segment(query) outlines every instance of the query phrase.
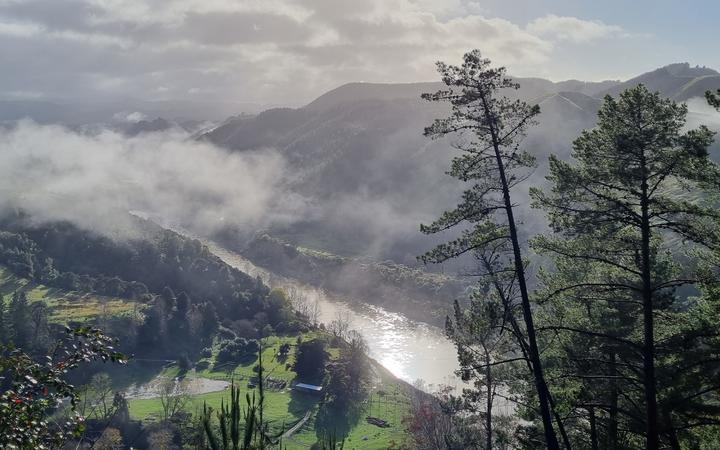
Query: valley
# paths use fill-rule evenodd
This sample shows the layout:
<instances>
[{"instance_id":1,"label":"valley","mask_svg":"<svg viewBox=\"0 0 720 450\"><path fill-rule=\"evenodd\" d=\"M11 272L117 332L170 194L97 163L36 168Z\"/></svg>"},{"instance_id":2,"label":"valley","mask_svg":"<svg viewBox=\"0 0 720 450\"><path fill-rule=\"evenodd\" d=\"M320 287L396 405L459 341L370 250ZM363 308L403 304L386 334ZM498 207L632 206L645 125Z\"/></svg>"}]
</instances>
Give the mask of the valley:
<instances>
[{"instance_id":1,"label":"valley","mask_svg":"<svg viewBox=\"0 0 720 450\"><path fill-rule=\"evenodd\" d=\"M44 419L68 426L43 425L37 442L57 439L77 448L90 448L112 437L114 448L207 449L247 432L246 449L381 450L559 448L558 435L567 448L602 448L599 434L639 449L645 435L689 444L719 437L715 320L718 311L717 176L719 115L699 95L720 86L720 73L710 69L675 63L624 81L584 82L502 77L475 53L467 53L462 68L439 65L450 91L438 83L349 83L332 90L300 108L277 107L205 122L197 118L150 118L141 113L133 123L98 113L98 122L63 127L20 122L0 137L15 166L0 183L0 192L24 191L0 204L0 381L6 410L18 411L20 436ZM58 158L47 141L75 157L71 162Z\"/></svg>"},{"instance_id":2,"label":"valley","mask_svg":"<svg viewBox=\"0 0 720 450\"><path fill-rule=\"evenodd\" d=\"M369 304L362 300L334 293L324 289L277 274L257 266L241 255L226 249L211 241L204 241L211 251L228 264L253 276L257 276L270 286L303 296L310 305L318 305L319 311L318 320L327 326L340 316L346 316L351 328L361 333L368 343L369 355L394 375L409 383L421 380L435 388L445 385L458 386L458 381L453 372L458 368L453 345L446 337L441 328L427 324L420 320L412 320L400 313L391 312L380 306Z\"/></svg>"},{"instance_id":3,"label":"valley","mask_svg":"<svg viewBox=\"0 0 720 450\"><path fill-rule=\"evenodd\" d=\"M389 339L387 332L400 337L394 325L402 320L378 309L371 318L328 296L324 292L259 269L240 256L210 242L205 245L147 222L141 222L149 236L165 236L186 249L216 260L225 271L231 268L275 298L283 298L281 289L312 297L321 304L320 326L306 326L297 330L273 331L267 324L261 334L251 330L255 339L248 341L221 325L217 335L201 340L206 346L192 354L187 332L170 317L150 338L155 340L162 336L162 328L180 326L174 333L184 344L156 341L152 349L141 342L147 318L158 305L145 296L131 300L125 293L116 298L60 287L51 287L13 272L26 269L12 263L25 251L75 252L70 241L76 239L104 241L104 250L96 244L94 251L116 252L116 262L129 248L60 224L34 229L16 223L6 227L15 231L5 233L0 243L0 252L4 258L0 266L0 296L12 297L6 309L12 314L20 314L17 298L27 298L27 312L35 321L34 334L25 345L29 348L40 348L56 336L60 327L94 324L120 337L119 348L128 352L129 360L126 367L94 366L90 371L77 377L77 382L88 383L79 395L90 424L87 439L93 439L92 427L108 419L124 430L125 438L138 439L137 445L145 445L144 438L132 437L135 430L152 430L155 424L201 417L204 407L220 410L221 402L227 402L229 387L233 384L249 395L256 395L258 361L253 354L237 357L220 356L230 340L258 343L265 373L264 416L272 433L282 433L284 449L307 449L327 430L340 430L347 444L381 450L404 441L403 420L414 397L422 394L401 378L414 382L412 377L426 372L416 360L428 357L418 342L412 350L401 340ZM368 340L369 356L362 356L368 372L362 403L346 414L328 416L322 395L304 393L292 388L294 383L308 379L299 378L294 367L301 342L322 342L330 365L341 361L352 329L364 326L374 339ZM119 392L127 406L127 417L105 416L93 407L94 402L107 402L107 397L98 398L95 386L104 375L110 384L103 395ZM349 317L352 328L331 331L330 323L341 312ZM32 246L25 232L48 239L41 250L36 247L17 247L18 241ZM450 346L437 329L425 338L445 346ZM56 269L49 265L40 279L58 280ZM47 235L61 230L69 240L57 242ZM379 427L367 422L367 415L390 425ZM449 374L439 371L435 376L440 379ZM387 317L380 327L376 318ZM195 260L204 268L208 263ZM270 288L261 287L264 281ZM6 310L3 302L0 313Z\"/></svg>"}]
</instances>

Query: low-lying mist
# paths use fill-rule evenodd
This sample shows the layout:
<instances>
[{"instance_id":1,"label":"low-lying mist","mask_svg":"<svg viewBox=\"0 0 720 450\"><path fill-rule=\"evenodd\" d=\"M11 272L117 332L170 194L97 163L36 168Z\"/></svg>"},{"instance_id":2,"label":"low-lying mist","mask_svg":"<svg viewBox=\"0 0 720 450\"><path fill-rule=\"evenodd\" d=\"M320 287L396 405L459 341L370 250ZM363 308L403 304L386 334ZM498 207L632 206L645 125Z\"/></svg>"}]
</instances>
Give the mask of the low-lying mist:
<instances>
[{"instance_id":1,"label":"low-lying mist","mask_svg":"<svg viewBox=\"0 0 720 450\"><path fill-rule=\"evenodd\" d=\"M260 227L270 222L292 220L305 205L305 201L282 190L282 185L286 167L282 156L270 148L241 153L229 153L210 144L188 139L188 135L178 131L146 133L131 138L109 130L86 134L58 126L40 125L25 120L11 128L0 131L0 212L7 212L8 208L21 210L37 221L68 220L81 227L116 236L133 231L128 211L140 211L184 226L201 233L211 233L230 223L235 226Z\"/></svg>"}]
</instances>

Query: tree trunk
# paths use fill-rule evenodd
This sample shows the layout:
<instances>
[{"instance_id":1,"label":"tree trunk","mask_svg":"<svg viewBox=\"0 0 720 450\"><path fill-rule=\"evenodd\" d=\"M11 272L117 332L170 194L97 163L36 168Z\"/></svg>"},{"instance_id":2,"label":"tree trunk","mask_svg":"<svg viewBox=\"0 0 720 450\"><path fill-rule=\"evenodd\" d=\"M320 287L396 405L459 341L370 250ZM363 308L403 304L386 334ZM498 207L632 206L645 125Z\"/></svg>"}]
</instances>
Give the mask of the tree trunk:
<instances>
[{"instance_id":1,"label":"tree trunk","mask_svg":"<svg viewBox=\"0 0 720 450\"><path fill-rule=\"evenodd\" d=\"M555 403L552 396L548 391L548 399L550 404L551 410L555 419L559 432L566 450L571 450L571 444L565 428L561 418L557 412Z\"/></svg>"},{"instance_id":2,"label":"tree trunk","mask_svg":"<svg viewBox=\"0 0 720 450\"><path fill-rule=\"evenodd\" d=\"M492 376L491 360L489 352L486 349L485 353L486 373L487 404L486 405L486 446L487 450L492 450L492 417L493 395L492 385L493 381Z\"/></svg>"},{"instance_id":3,"label":"tree trunk","mask_svg":"<svg viewBox=\"0 0 720 450\"><path fill-rule=\"evenodd\" d=\"M647 179L645 176L642 183L641 215L642 290L643 320L644 331L643 336L643 360L644 386L646 405L646 450L657 450L659 446L658 414L657 401L655 368L654 321L653 288L652 283L650 245L651 233L649 215L649 204ZM643 155L642 160L643 170L645 170L645 160Z\"/></svg>"},{"instance_id":4,"label":"tree trunk","mask_svg":"<svg viewBox=\"0 0 720 450\"><path fill-rule=\"evenodd\" d=\"M619 397L616 378L611 378L610 405L608 431L608 437L607 442L609 450L616 450L618 447L618 395ZM611 373L613 377L618 374L615 366L616 356L614 352L610 352L611 369Z\"/></svg>"},{"instance_id":5,"label":"tree trunk","mask_svg":"<svg viewBox=\"0 0 720 450\"><path fill-rule=\"evenodd\" d=\"M666 409L663 413L664 422L664 426L666 430L666 434L672 450L681 450L681 446L678 438L677 433L674 427L671 415Z\"/></svg>"},{"instance_id":6,"label":"tree trunk","mask_svg":"<svg viewBox=\"0 0 720 450\"><path fill-rule=\"evenodd\" d=\"M588 408L590 427L590 432L591 446L592 450L599 450L598 437L597 431L595 411L593 407Z\"/></svg>"},{"instance_id":7,"label":"tree trunk","mask_svg":"<svg viewBox=\"0 0 720 450\"><path fill-rule=\"evenodd\" d=\"M561 450L555 433L549 399L549 391L544 376L538 349L532 313L526 281L525 269L523 263L519 240L513 213L512 202L510 196L509 187L501 154L500 144L494 122L494 115L489 108L486 99L481 97L486 116L490 122L489 126L503 193L504 206L507 216L508 225L513 251L514 266L520 291L524 322L526 326L530 356L539 402L546 443L549 450Z\"/></svg>"}]
</instances>

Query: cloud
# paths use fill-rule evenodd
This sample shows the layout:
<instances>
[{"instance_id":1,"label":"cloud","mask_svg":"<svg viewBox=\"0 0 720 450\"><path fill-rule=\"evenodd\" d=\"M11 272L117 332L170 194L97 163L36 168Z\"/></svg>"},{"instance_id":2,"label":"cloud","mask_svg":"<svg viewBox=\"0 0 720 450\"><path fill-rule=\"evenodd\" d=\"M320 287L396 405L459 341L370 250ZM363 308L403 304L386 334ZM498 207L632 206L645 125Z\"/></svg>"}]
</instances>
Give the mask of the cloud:
<instances>
[{"instance_id":1,"label":"cloud","mask_svg":"<svg viewBox=\"0 0 720 450\"><path fill-rule=\"evenodd\" d=\"M132 123L136 123L148 119L148 118L144 113L137 111L128 113L126 112L120 112L115 114L113 118L118 121L123 122Z\"/></svg>"},{"instance_id":2,"label":"cloud","mask_svg":"<svg viewBox=\"0 0 720 450\"><path fill-rule=\"evenodd\" d=\"M88 135L57 126L40 126L27 121L0 132L0 196L3 208L21 208L38 220L66 220L110 234L129 230L127 211L140 211L184 226L197 232L211 233L229 224L255 227L301 213L304 202L301 198L286 195L282 188L285 170L284 160L272 150L230 154L209 144L185 139L186 135L178 132L146 133L132 139L110 131Z\"/></svg>"},{"instance_id":3,"label":"cloud","mask_svg":"<svg viewBox=\"0 0 720 450\"><path fill-rule=\"evenodd\" d=\"M553 47L548 41L506 20L470 13L459 16L451 14L460 8L461 2L445 3L434 0L262 0L236 2L204 0L125 1L111 0L22 0L0 0L0 66L11 69L0 72L0 85L4 91L43 91L47 97L91 98L114 97L140 97L150 99L187 98L191 92L202 92L206 99L292 104L305 102L333 87L348 81L412 81L436 79L435 60L458 60L465 51L478 46L499 64L526 67L547 62Z\"/></svg>"},{"instance_id":4,"label":"cloud","mask_svg":"<svg viewBox=\"0 0 720 450\"><path fill-rule=\"evenodd\" d=\"M620 26L606 24L600 21L591 21L580 19L575 17L559 16L551 14L536 19L529 23L526 28L528 32L541 37L545 37L554 41L568 41L576 43L583 43L604 38L628 36Z\"/></svg>"}]
</instances>

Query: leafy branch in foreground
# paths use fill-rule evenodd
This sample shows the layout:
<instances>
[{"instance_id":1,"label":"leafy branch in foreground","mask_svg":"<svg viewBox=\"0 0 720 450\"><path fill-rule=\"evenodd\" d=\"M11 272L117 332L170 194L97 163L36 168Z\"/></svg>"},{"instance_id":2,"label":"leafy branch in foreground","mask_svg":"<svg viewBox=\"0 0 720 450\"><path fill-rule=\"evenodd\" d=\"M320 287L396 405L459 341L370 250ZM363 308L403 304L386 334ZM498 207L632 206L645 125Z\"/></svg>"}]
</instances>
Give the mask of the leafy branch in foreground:
<instances>
[{"instance_id":1,"label":"leafy branch in foreground","mask_svg":"<svg viewBox=\"0 0 720 450\"><path fill-rule=\"evenodd\" d=\"M706 91L705 95L706 99L710 105L719 110L720 110L720 90L719 88L716 92L710 91L711 90Z\"/></svg>"},{"instance_id":2,"label":"leafy branch in foreground","mask_svg":"<svg viewBox=\"0 0 720 450\"><path fill-rule=\"evenodd\" d=\"M67 440L82 433L84 418L75 412L78 399L75 387L63 378L68 372L92 361L113 362L124 364L127 356L113 350L114 340L98 329L89 327L81 327L73 329L68 328L66 336L57 342L53 351L44 362L36 362L21 350L4 344L0 344L0 382L5 390L0 395L0 448L34 448L41 449L58 448ZM53 422L50 414L66 401L70 402L73 415L61 422Z\"/></svg>"}]
</instances>

